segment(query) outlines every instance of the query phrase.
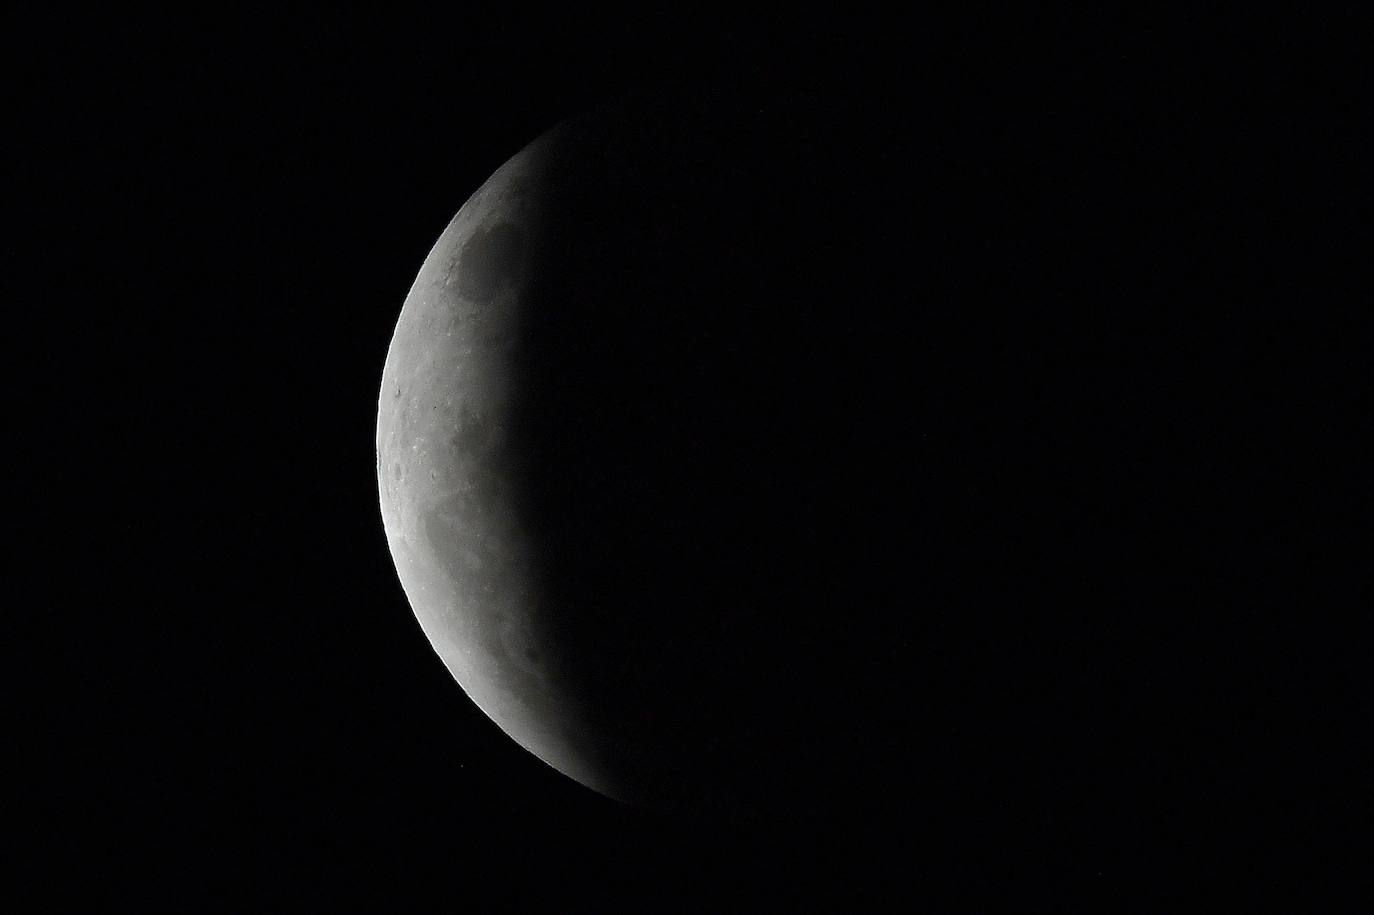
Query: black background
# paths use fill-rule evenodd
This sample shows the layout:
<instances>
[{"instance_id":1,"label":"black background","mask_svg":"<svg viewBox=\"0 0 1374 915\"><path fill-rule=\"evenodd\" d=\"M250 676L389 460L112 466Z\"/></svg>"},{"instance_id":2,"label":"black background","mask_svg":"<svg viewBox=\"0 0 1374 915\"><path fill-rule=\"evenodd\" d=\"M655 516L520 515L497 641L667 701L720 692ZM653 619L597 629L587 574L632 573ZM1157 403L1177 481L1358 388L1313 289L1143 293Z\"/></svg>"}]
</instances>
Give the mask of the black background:
<instances>
[{"instance_id":1,"label":"black background","mask_svg":"<svg viewBox=\"0 0 1374 915\"><path fill-rule=\"evenodd\" d=\"M18 145L5 271L20 367L12 528L26 544L10 610L20 652L8 709L20 770L7 823L22 874L5 887L25 906L194 910L400 908L424 902L480 910L962 909L1081 910L1216 907L1237 893L1342 892L1355 877L1337 855L1368 822L1333 784L1354 773L1355 673L1345 629L1366 588L1343 562L1364 489L1345 484L1358 431L1335 406L1360 385L1349 273L1360 247L1344 226L1363 199L1338 177L1359 162L1351 84L1336 60L1344 23L1271 23L1255 38L1230 23L1049 19L732 25L642 13L631 20L477 16L392 20L372 15L139 18L39 14L20 5L8 15L10 145ZM509 156L555 123L632 88L729 95L736 82L833 115L856 139L854 154L817 180L854 182L872 254L856 308L883 316L871 350L837 357L842 365L908 359L926 368L889 398L893 437L934 435L914 476L949 519L915 535L942 570L928 603L950 607L873 650L911 653L912 691L873 700L900 722L864 796L892 799L886 816L867 808L808 827L687 822L631 810L585 791L518 748L463 696L416 627L391 565L377 510L373 435L380 370L404 294L434 240L466 197ZM892 563L912 529L900 506L875 505L868 537ZM855 269L865 261L840 226L817 219ZM829 671L802 671L795 689L824 691ZM959 396L932 399L924 387L940 375ZM882 582L907 582L908 570L885 565Z\"/></svg>"}]
</instances>

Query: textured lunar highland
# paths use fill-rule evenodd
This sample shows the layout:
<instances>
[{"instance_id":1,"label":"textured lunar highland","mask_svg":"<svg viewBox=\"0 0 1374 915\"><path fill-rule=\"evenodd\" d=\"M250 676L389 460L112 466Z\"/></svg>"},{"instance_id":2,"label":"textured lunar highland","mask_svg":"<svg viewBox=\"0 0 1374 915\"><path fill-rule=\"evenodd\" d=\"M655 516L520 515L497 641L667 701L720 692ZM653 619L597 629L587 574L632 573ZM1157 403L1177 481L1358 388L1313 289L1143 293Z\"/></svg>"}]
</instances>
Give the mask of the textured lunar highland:
<instances>
[{"instance_id":1,"label":"textured lunar highland","mask_svg":"<svg viewBox=\"0 0 1374 915\"><path fill-rule=\"evenodd\" d=\"M547 650L540 624L548 618L529 541L520 524L515 473L519 463L506 423L518 382L514 358L540 218L540 188L557 134L536 141L501 167L463 206L430 252L407 297L390 346L382 380L376 441L381 510L398 575L420 624L435 650L470 698L511 737L550 765L602 793L615 794L584 735L582 709L558 680L557 659Z\"/></svg>"}]
</instances>

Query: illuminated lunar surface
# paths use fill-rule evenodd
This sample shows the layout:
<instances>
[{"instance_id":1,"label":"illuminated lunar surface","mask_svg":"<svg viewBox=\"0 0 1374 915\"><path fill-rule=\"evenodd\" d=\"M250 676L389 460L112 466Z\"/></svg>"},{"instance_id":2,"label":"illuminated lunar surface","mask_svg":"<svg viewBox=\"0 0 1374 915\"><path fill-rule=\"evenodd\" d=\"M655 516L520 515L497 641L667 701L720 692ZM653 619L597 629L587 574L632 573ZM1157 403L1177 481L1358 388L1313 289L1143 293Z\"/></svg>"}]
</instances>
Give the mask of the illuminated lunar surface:
<instances>
[{"instance_id":1,"label":"illuminated lunar surface","mask_svg":"<svg viewBox=\"0 0 1374 915\"><path fill-rule=\"evenodd\" d=\"M469 199L443 233L422 266L406 300L391 343L383 375L376 440L382 517L399 577L418 620L434 648L468 696L510 736L547 763L590 787L614 795L614 786L601 774L585 741L581 710L558 681L558 671L542 640L541 627L547 613L536 579L529 540L519 522L512 469L517 465L506 423L517 380L512 360L540 212L540 188L552 138L546 136L509 160Z\"/></svg>"}]
</instances>

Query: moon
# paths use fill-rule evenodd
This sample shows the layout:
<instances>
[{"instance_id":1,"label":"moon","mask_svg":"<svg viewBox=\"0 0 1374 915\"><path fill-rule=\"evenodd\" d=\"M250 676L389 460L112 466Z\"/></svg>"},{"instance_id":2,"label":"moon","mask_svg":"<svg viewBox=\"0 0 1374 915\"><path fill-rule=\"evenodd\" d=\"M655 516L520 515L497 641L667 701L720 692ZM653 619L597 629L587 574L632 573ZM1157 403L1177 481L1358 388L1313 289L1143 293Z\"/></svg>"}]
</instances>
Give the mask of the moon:
<instances>
[{"instance_id":1,"label":"moon","mask_svg":"<svg viewBox=\"0 0 1374 915\"><path fill-rule=\"evenodd\" d=\"M514 357L539 226L546 172L559 139L555 131L515 155L476 191L447 226L423 264L404 303L385 362L379 406L376 444L381 513L398 574L416 617L438 655L472 701L521 746L561 772L602 793L618 796L587 736L584 710L560 680L556 662L542 643L541 623L551 611L535 577L532 545L518 514L513 469L518 465L507 423L518 382Z\"/></svg>"},{"instance_id":2,"label":"moon","mask_svg":"<svg viewBox=\"0 0 1374 915\"><path fill-rule=\"evenodd\" d=\"M907 363L850 304L865 293L883 227L865 224L864 197L836 172L818 177L818 163L842 162L855 138L741 97L727 111L718 98L696 107L654 100L605 109L561 125L510 158L460 209L425 260L402 308L383 370L376 437L381 514L398 575L421 628L462 689L506 734L550 766L609 798L671 811L793 810L802 796L831 805L837 784L854 784L852 753L892 727L872 697L899 693L893 659L874 660L869 646L906 639L898 595L887 592L908 560L876 534L900 511L899 482L908 469L885 392L902 390L886 373ZM845 231L818 231L817 214Z\"/></svg>"}]
</instances>

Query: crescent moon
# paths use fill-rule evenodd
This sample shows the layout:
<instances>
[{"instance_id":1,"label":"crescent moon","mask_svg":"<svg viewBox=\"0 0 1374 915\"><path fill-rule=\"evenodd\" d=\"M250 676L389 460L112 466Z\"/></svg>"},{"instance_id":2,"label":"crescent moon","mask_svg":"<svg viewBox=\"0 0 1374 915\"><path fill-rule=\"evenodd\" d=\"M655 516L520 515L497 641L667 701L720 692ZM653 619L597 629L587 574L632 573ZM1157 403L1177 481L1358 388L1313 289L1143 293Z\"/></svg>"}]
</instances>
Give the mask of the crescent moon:
<instances>
[{"instance_id":1,"label":"crescent moon","mask_svg":"<svg viewBox=\"0 0 1374 915\"><path fill-rule=\"evenodd\" d=\"M538 583L531 542L520 521L514 471L517 464L506 423L519 380L513 362L541 217L541 195L559 140L555 129L511 158L462 206L429 253L405 301L388 352L382 379L376 435L377 468L381 513L398 576L419 623L439 657L476 706L525 749L564 774L612 798L620 793L604 767L575 693L561 681L556 656L546 649L543 628L552 610Z\"/></svg>"}]
</instances>

